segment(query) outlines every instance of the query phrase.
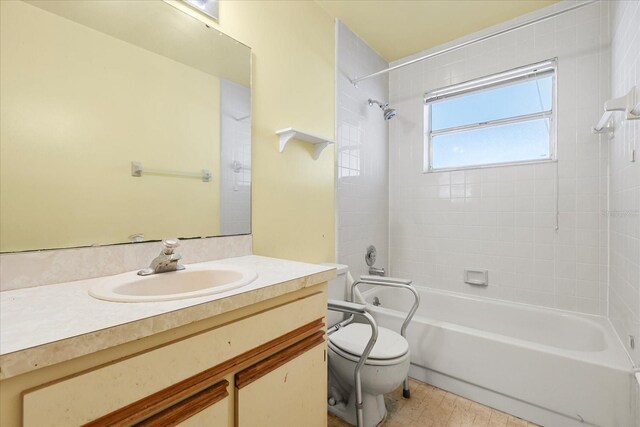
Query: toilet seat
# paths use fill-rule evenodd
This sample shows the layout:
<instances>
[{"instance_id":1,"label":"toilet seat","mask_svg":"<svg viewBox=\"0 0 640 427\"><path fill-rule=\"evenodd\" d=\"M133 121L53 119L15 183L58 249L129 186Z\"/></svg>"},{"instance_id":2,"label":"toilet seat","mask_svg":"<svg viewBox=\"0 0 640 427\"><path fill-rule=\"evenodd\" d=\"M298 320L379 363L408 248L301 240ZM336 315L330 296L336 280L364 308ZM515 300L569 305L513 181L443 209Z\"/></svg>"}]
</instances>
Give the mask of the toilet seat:
<instances>
[{"instance_id":1,"label":"toilet seat","mask_svg":"<svg viewBox=\"0 0 640 427\"><path fill-rule=\"evenodd\" d=\"M335 332L329 336L328 344L331 349L342 356L350 360L357 362L360 358L371 336L371 328L369 325L357 323L351 323ZM370 354L365 363L371 365L386 365L395 364L399 358L403 358L409 351L409 345L406 339L399 334L383 327L379 327L377 340Z\"/></svg>"}]
</instances>

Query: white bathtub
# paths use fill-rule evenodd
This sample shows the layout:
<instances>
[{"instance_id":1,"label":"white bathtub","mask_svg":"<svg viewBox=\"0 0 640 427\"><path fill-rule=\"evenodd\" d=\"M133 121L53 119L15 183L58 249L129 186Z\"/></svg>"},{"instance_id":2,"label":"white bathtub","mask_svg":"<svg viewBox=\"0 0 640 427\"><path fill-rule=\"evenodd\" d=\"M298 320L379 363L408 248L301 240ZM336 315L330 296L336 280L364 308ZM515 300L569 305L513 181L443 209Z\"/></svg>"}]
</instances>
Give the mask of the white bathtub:
<instances>
[{"instance_id":1,"label":"white bathtub","mask_svg":"<svg viewBox=\"0 0 640 427\"><path fill-rule=\"evenodd\" d=\"M636 397L632 398L632 365L607 320L597 316L590 316L445 292L417 286L421 297L421 304L407 332L412 362L410 376L548 427L591 425L607 427L627 427L637 425L633 417ZM380 325L399 331L406 311L411 307L413 297L409 292L390 288L374 288L363 293L368 305ZM374 297L378 297L381 307L371 306Z\"/></svg>"}]
</instances>

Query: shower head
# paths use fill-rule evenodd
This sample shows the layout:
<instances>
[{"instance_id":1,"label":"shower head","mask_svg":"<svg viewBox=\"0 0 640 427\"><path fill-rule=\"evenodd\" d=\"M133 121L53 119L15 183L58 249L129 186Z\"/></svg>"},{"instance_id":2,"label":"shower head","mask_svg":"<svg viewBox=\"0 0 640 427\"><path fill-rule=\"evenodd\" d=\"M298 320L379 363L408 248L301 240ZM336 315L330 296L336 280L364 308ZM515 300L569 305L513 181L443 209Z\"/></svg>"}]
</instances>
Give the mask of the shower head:
<instances>
[{"instance_id":1,"label":"shower head","mask_svg":"<svg viewBox=\"0 0 640 427\"><path fill-rule=\"evenodd\" d=\"M383 109L383 114L384 120L388 121L396 115L396 110L391 108L389 108L389 104L387 103L382 103L376 100L370 99L368 100L369 106L373 106L375 104L379 106L382 111Z\"/></svg>"},{"instance_id":2,"label":"shower head","mask_svg":"<svg viewBox=\"0 0 640 427\"><path fill-rule=\"evenodd\" d=\"M393 118L396 114L396 110L391 108L386 108L385 110L384 108L383 114L384 120L388 120L387 121Z\"/></svg>"}]
</instances>

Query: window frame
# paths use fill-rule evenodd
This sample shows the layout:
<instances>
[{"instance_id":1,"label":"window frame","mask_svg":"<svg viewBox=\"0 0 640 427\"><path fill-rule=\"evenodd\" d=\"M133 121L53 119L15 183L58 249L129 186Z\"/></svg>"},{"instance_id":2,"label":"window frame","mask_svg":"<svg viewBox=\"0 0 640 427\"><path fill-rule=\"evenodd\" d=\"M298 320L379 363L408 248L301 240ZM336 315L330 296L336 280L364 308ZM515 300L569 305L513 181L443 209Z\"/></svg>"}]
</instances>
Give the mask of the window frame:
<instances>
[{"instance_id":1,"label":"window frame","mask_svg":"<svg viewBox=\"0 0 640 427\"><path fill-rule=\"evenodd\" d=\"M424 94L424 146L423 172L427 173L506 166L555 162L557 157L557 57L548 60L539 62L483 77L429 91ZM549 157L541 159L535 159L441 168L433 168L433 137L443 135L493 127L509 124L529 121L543 118L549 118ZM470 124L441 129L435 132L431 130L432 118L432 105L437 102L493 89L497 87L520 83L532 77L541 77L549 74L552 78L552 99L551 109L546 111Z\"/></svg>"}]
</instances>

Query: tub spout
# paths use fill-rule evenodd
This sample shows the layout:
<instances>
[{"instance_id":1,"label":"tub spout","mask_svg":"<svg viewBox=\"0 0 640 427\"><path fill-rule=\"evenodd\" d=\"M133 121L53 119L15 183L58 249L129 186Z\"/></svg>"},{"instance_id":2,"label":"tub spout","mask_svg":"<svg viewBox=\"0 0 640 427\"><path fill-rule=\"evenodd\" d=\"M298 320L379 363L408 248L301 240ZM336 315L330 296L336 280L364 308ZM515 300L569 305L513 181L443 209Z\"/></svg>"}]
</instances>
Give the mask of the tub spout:
<instances>
[{"instance_id":1,"label":"tub spout","mask_svg":"<svg viewBox=\"0 0 640 427\"><path fill-rule=\"evenodd\" d=\"M383 268L378 268L371 266L369 268L369 274L372 275L381 276L385 276L385 269Z\"/></svg>"}]
</instances>

